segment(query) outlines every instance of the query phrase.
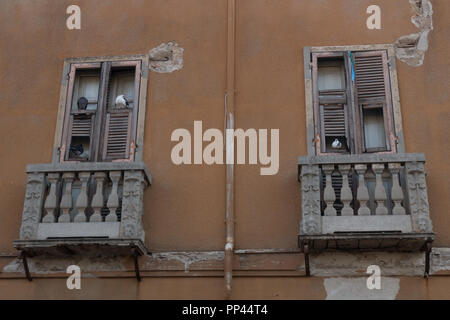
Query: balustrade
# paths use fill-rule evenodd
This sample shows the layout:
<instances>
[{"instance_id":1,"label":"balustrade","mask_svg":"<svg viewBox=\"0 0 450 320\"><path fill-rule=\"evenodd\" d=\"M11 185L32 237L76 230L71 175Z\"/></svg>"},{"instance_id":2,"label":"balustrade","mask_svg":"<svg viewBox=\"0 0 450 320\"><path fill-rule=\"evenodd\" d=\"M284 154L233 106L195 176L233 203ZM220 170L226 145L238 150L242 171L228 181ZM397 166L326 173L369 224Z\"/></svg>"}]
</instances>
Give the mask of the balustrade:
<instances>
[{"instance_id":1,"label":"balustrade","mask_svg":"<svg viewBox=\"0 0 450 320\"><path fill-rule=\"evenodd\" d=\"M377 232L412 233L416 232L431 233L432 229L427 198L424 165L425 160L423 154L366 154L360 155L316 156L299 158L299 178L302 183L302 227L301 234L330 234L350 232ZM314 199L320 199L320 205L310 206Z\"/></svg>"},{"instance_id":2,"label":"balustrade","mask_svg":"<svg viewBox=\"0 0 450 320\"><path fill-rule=\"evenodd\" d=\"M143 163L78 163L78 164L34 165L29 165L27 169L29 177L27 185L27 195L25 199L21 230L21 240L36 239L95 237L104 238L128 238L143 239L144 233L142 225L143 205L143 190L152 180Z\"/></svg>"}]
</instances>

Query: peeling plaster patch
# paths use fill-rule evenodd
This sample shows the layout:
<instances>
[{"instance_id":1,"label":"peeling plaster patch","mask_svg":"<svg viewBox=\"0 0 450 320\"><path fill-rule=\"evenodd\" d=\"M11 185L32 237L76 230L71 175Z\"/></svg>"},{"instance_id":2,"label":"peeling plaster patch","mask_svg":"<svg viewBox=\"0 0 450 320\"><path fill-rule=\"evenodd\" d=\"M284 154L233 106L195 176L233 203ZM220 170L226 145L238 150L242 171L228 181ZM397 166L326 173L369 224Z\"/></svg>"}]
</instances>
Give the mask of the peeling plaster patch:
<instances>
[{"instance_id":1,"label":"peeling plaster patch","mask_svg":"<svg viewBox=\"0 0 450 320\"><path fill-rule=\"evenodd\" d=\"M310 262L311 274L314 276L333 277L346 276L358 276L365 275L368 265L378 265L381 269L381 276L423 276L425 268L425 258L423 252L360 252L356 253L344 252L327 252L319 254L310 254Z\"/></svg>"},{"instance_id":2,"label":"peeling plaster patch","mask_svg":"<svg viewBox=\"0 0 450 320\"><path fill-rule=\"evenodd\" d=\"M433 248L431 254L431 274L441 271L450 271L450 248Z\"/></svg>"},{"instance_id":3,"label":"peeling plaster patch","mask_svg":"<svg viewBox=\"0 0 450 320\"><path fill-rule=\"evenodd\" d=\"M425 53L428 49L428 35L433 28L432 17L433 12L430 0L409 0L415 14L411 18L412 23L419 29L419 32L403 36L397 39L395 43L396 53L397 58L411 66L420 66L423 64Z\"/></svg>"},{"instance_id":4,"label":"peeling plaster patch","mask_svg":"<svg viewBox=\"0 0 450 320\"><path fill-rule=\"evenodd\" d=\"M174 71L180 70L183 66L183 53L184 49L179 46L175 41L171 41L166 43L163 43L157 47L150 50L149 53L149 69L156 72L161 73L170 73Z\"/></svg>"},{"instance_id":5,"label":"peeling plaster patch","mask_svg":"<svg viewBox=\"0 0 450 320\"><path fill-rule=\"evenodd\" d=\"M108 271L126 271L126 269L122 263L116 259L112 258L108 258L90 259L86 258L74 259L70 259L66 258L62 259L51 258L43 256L44 257L35 257L27 259L29 270L31 273L40 274L65 273L68 266L71 265L77 265L80 267L82 274L85 272ZM20 273L24 272L23 264L21 259L15 259L3 268L3 272Z\"/></svg>"},{"instance_id":6,"label":"peeling plaster patch","mask_svg":"<svg viewBox=\"0 0 450 320\"><path fill-rule=\"evenodd\" d=\"M224 251L211 251L209 252L171 252L157 253L153 253L152 258L159 260L165 259L168 260L175 260L179 261L184 264L185 272L189 272L189 267L192 263L204 261L215 260L224 260Z\"/></svg>"},{"instance_id":7,"label":"peeling plaster patch","mask_svg":"<svg viewBox=\"0 0 450 320\"><path fill-rule=\"evenodd\" d=\"M367 277L362 277L360 278L328 278L324 280L324 286L327 293L326 300L391 300L395 299L399 291L400 285L400 280L397 278L393 278L381 277L381 289L373 289L371 290L367 288Z\"/></svg>"}]
</instances>

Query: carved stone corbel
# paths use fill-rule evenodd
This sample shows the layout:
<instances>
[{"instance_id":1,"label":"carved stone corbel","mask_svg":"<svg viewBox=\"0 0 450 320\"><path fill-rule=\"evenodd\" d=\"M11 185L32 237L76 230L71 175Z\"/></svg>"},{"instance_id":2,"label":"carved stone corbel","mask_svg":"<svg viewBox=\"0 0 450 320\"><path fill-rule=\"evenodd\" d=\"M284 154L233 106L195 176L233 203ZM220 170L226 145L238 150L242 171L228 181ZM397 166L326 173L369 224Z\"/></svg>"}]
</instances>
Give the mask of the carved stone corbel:
<instances>
[{"instance_id":1,"label":"carved stone corbel","mask_svg":"<svg viewBox=\"0 0 450 320\"><path fill-rule=\"evenodd\" d=\"M320 189L319 180L320 170L318 165L303 165L301 169L302 197L302 211L301 234L321 234L321 220L320 197Z\"/></svg>"},{"instance_id":2,"label":"carved stone corbel","mask_svg":"<svg viewBox=\"0 0 450 320\"><path fill-rule=\"evenodd\" d=\"M415 161L413 162L406 162L405 165L406 174L407 192L408 200L410 207L411 216L413 224L413 228L415 232L430 233L432 232L432 224L429 215L429 207L425 174L424 163Z\"/></svg>"},{"instance_id":3,"label":"carved stone corbel","mask_svg":"<svg viewBox=\"0 0 450 320\"><path fill-rule=\"evenodd\" d=\"M142 223L143 209L143 194L145 186L144 173L143 171L125 171L124 174L123 190L122 205L121 219L120 232L120 236L124 238L140 239L144 241L145 234Z\"/></svg>"},{"instance_id":4,"label":"carved stone corbel","mask_svg":"<svg viewBox=\"0 0 450 320\"><path fill-rule=\"evenodd\" d=\"M40 222L43 206L44 194L46 186L44 173L29 173L28 175L24 205L22 216L22 223L20 231L20 239L24 240L33 239L37 238L37 233L38 223Z\"/></svg>"}]
</instances>

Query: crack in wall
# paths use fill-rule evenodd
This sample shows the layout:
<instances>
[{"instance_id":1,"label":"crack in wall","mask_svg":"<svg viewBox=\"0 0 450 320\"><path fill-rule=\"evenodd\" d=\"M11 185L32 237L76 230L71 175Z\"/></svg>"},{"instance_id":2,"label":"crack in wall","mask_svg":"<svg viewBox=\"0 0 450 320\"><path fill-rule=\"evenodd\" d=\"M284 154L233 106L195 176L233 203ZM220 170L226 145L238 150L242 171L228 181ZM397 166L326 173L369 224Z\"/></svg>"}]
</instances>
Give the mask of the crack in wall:
<instances>
[{"instance_id":1,"label":"crack in wall","mask_svg":"<svg viewBox=\"0 0 450 320\"><path fill-rule=\"evenodd\" d=\"M419 30L419 32L399 37L394 44L396 49L396 57L400 60L411 66L417 67L422 65L424 60L425 54L428 49L428 36L432 29L433 31L432 13L433 15L432 5L430 0L409 0L414 13L415 14L411 17L411 21Z\"/></svg>"}]
</instances>

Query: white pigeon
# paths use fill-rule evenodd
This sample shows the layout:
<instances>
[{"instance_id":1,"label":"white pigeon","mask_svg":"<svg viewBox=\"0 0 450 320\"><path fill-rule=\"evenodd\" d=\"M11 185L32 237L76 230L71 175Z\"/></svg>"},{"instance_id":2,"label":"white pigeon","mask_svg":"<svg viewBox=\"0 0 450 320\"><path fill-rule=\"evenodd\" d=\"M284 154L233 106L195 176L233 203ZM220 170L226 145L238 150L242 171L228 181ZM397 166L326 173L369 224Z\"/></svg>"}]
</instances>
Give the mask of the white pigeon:
<instances>
[{"instance_id":1,"label":"white pigeon","mask_svg":"<svg viewBox=\"0 0 450 320\"><path fill-rule=\"evenodd\" d=\"M117 95L115 102L116 107L120 109L127 108L129 108L129 104L128 101L124 95L123 94L118 96Z\"/></svg>"},{"instance_id":2,"label":"white pigeon","mask_svg":"<svg viewBox=\"0 0 450 320\"><path fill-rule=\"evenodd\" d=\"M336 138L333 142L332 144L332 148L337 149L341 148L342 147L342 143Z\"/></svg>"}]
</instances>

